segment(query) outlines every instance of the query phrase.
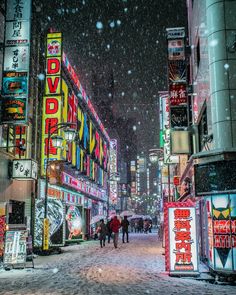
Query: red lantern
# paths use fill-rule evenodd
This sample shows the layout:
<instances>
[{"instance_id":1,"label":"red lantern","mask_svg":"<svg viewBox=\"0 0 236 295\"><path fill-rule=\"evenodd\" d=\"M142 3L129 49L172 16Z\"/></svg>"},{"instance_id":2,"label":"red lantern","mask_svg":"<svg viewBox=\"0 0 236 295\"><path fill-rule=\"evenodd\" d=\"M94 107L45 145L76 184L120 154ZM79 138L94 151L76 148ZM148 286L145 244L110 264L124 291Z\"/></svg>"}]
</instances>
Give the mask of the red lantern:
<instances>
[{"instance_id":1,"label":"red lantern","mask_svg":"<svg viewBox=\"0 0 236 295\"><path fill-rule=\"evenodd\" d=\"M180 177L178 176L174 176L173 179L173 183L176 187L177 186L180 184Z\"/></svg>"}]
</instances>

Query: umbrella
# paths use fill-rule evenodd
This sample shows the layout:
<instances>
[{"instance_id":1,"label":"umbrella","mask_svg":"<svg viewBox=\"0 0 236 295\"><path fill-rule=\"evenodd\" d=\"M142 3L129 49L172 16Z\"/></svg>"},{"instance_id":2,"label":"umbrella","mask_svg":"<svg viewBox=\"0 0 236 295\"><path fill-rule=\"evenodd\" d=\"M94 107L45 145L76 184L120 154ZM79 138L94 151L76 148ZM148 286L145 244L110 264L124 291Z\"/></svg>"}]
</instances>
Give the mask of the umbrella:
<instances>
[{"instance_id":1,"label":"umbrella","mask_svg":"<svg viewBox=\"0 0 236 295\"><path fill-rule=\"evenodd\" d=\"M110 214L108 218L109 220L113 218L115 216L117 216L118 219L120 219L120 216L117 214Z\"/></svg>"},{"instance_id":2,"label":"umbrella","mask_svg":"<svg viewBox=\"0 0 236 295\"><path fill-rule=\"evenodd\" d=\"M134 212L130 211L126 211L128 210L121 212L120 215L122 217L126 216L129 217L134 215Z\"/></svg>"},{"instance_id":3,"label":"umbrella","mask_svg":"<svg viewBox=\"0 0 236 295\"><path fill-rule=\"evenodd\" d=\"M93 217L92 218L90 222L90 224L93 224L98 222L102 219L106 219L107 218L103 215L97 215Z\"/></svg>"},{"instance_id":4,"label":"umbrella","mask_svg":"<svg viewBox=\"0 0 236 295\"><path fill-rule=\"evenodd\" d=\"M147 220L152 220L151 216L147 215L146 215L142 217L144 218L142 219Z\"/></svg>"},{"instance_id":5,"label":"umbrella","mask_svg":"<svg viewBox=\"0 0 236 295\"><path fill-rule=\"evenodd\" d=\"M130 218L133 219L138 219L142 218L143 220L143 215L134 215Z\"/></svg>"}]
</instances>

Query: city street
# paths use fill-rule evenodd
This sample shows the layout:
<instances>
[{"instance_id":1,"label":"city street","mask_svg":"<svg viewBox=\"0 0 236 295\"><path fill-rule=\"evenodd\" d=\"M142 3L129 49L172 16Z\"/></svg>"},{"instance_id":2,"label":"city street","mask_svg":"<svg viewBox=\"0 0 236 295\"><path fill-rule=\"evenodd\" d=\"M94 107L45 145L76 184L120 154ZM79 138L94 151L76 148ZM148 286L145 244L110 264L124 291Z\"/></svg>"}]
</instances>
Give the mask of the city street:
<instances>
[{"instance_id":1,"label":"city street","mask_svg":"<svg viewBox=\"0 0 236 295\"><path fill-rule=\"evenodd\" d=\"M203 279L202 280L190 278L177 278L169 277L164 268L164 260L163 249L160 242L157 241L157 233L150 234L130 234L130 244L122 244L120 239L118 249L115 249L112 243L107 245L101 249L99 245L99 241L91 241L76 245L63 248L63 253L58 255L42 256L35 258L35 269L29 268L21 270L0 271L0 293L5 295L14 294L86 294L126 294L130 295L155 294L202 294L206 295L215 294L222 294L220 295L233 294L236 287L224 284L213 284ZM206 273L201 275L202 278L209 277ZM200 270L205 270L202 266Z\"/></svg>"}]
</instances>

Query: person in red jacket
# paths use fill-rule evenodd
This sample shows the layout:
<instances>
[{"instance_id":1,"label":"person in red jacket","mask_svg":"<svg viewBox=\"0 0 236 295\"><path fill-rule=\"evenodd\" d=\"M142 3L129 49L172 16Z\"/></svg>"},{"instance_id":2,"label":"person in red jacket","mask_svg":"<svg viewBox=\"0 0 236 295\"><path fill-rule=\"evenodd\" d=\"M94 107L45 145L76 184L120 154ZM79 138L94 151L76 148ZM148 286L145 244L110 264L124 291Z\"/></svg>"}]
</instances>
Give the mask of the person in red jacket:
<instances>
[{"instance_id":1,"label":"person in red jacket","mask_svg":"<svg viewBox=\"0 0 236 295\"><path fill-rule=\"evenodd\" d=\"M114 246L116 249L118 245L119 229L121 227L121 223L120 222L117 218L117 216L114 216L113 220L111 221L110 226L111 229L114 234L113 243L114 241Z\"/></svg>"}]
</instances>

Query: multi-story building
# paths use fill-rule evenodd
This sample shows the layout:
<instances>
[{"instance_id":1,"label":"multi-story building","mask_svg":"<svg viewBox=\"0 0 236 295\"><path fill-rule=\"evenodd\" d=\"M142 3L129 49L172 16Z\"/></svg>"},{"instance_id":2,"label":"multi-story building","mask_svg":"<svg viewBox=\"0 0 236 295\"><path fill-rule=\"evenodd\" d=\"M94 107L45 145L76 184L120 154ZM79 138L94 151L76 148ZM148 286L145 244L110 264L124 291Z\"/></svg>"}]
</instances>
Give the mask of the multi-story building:
<instances>
[{"instance_id":1,"label":"multi-story building","mask_svg":"<svg viewBox=\"0 0 236 295\"><path fill-rule=\"evenodd\" d=\"M236 126L236 77L235 73L236 65L236 0L201 0L195 1L187 0L189 27L189 44L191 50L189 70L190 86L190 96L192 107L192 120L190 126L192 142L192 152L187 162L179 164L180 178L182 189L180 193L185 199L188 197L195 201L197 205L197 215L199 219L199 253L202 260L214 271L231 274L236 272L236 180Z\"/></svg>"},{"instance_id":2,"label":"multi-story building","mask_svg":"<svg viewBox=\"0 0 236 295\"><path fill-rule=\"evenodd\" d=\"M51 33L41 30L37 25L37 12L30 17L31 1L24 1L23 12L18 15L10 5L16 5L11 1L7 1L9 8L0 7L0 22L7 25L0 26L0 42L1 46L0 57L0 71L3 75L3 81L0 86L1 90L0 160L0 217L6 220L7 228L14 229L28 229L33 235L33 242L35 247L41 248L44 238L43 219L49 219L50 223L49 233L50 245L55 246L62 246L68 241L79 239L91 234L91 219L94 223L107 215L107 176L110 138L103 124L94 108L90 98L81 84L75 71L62 48L62 34L57 32ZM61 149L54 143L63 139L68 128L73 129L76 136L74 141L63 142ZM22 17L26 28L22 34L10 33L13 21L21 21Z\"/></svg>"}]
</instances>

